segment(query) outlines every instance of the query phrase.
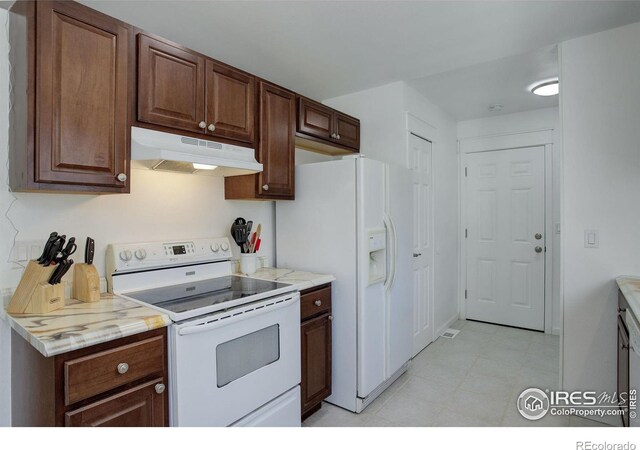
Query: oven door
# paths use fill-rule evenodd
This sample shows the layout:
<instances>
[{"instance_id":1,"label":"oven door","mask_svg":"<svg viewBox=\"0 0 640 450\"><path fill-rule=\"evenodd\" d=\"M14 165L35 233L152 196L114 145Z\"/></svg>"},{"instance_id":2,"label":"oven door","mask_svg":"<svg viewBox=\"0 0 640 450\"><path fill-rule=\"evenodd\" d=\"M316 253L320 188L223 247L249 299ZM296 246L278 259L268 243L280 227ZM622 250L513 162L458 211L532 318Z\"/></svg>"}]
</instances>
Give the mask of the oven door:
<instances>
[{"instance_id":1,"label":"oven door","mask_svg":"<svg viewBox=\"0 0 640 450\"><path fill-rule=\"evenodd\" d=\"M227 426L241 419L300 383L300 327L299 292L256 302L206 317L173 326L172 330L170 391L171 395L171 426Z\"/></svg>"}]
</instances>

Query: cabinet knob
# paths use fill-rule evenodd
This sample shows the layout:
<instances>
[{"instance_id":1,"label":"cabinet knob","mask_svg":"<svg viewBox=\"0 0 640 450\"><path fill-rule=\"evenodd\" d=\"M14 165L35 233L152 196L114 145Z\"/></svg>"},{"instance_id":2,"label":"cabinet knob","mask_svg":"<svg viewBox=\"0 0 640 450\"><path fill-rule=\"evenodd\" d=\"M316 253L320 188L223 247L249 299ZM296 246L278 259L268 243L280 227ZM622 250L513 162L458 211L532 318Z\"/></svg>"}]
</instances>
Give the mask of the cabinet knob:
<instances>
[{"instance_id":1,"label":"cabinet knob","mask_svg":"<svg viewBox=\"0 0 640 450\"><path fill-rule=\"evenodd\" d=\"M208 127L208 130L212 132L215 131L216 128L214 124L210 124Z\"/></svg>"},{"instance_id":2,"label":"cabinet knob","mask_svg":"<svg viewBox=\"0 0 640 450\"><path fill-rule=\"evenodd\" d=\"M536 253L541 253L542 251L542 247L538 246L536 246L534 250L535 250Z\"/></svg>"},{"instance_id":3,"label":"cabinet knob","mask_svg":"<svg viewBox=\"0 0 640 450\"><path fill-rule=\"evenodd\" d=\"M165 384L161 383L159 383L155 385L155 390L157 394L162 394L165 390Z\"/></svg>"},{"instance_id":4,"label":"cabinet knob","mask_svg":"<svg viewBox=\"0 0 640 450\"><path fill-rule=\"evenodd\" d=\"M423 254L419 253L413 253L413 257L415 258L420 256Z\"/></svg>"},{"instance_id":5,"label":"cabinet knob","mask_svg":"<svg viewBox=\"0 0 640 450\"><path fill-rule=\"evenodd\" d=\"M202 121L198 124L199 128L204 129L206 128L206 123L203 121Z\"/></svg>"},{"instance_id":6,"label":"cabinet knob","mask_svg":"<svg viewBox=\"0 0 640 450\"><path fill-rule=\"evenodd\" d=\"M262 186L263 190L268 191L269 189L269 188L268 184L265 184Z\"/></svg>"},{"instance_id":7,"label":"cabinet knob","mask_svg":"<svg viewBox=\"0 0 640 450\"><path fill-rule=\"evenodd\" d=\"M619 308L618 306L618 313L622 313L626 312L626 308Z\"/></svg>"},{"instance_id":8,"label":"cabinet knob","mask_svg":"<svg viewBox=\"0 0 640 450\"><path fill-rule=\"evenodd\" d=\"M337 137L336 133L332 133L331 136L332 138L336 139L337 138L336 135Z\"/></svg>"},{"instance_id":9,"label":"cabinet knob","mask_svg":"<svg viewBox=\"0 0 640 450\"><path fill-rule=\"evenodd\" d=\"M316 300L315 299L314 304L319 307L319 306L323 305L322 304L321 300Z\"/></svg>"},{"instance_id":10,"label":"cabinet knob","mask_svg":"<svg viewBox=\"0 0 640 450\"><path fill-rule=\"evenodd\" d=\"M540 233L536 233L534 236L536 240L538 240L542 239L542 234Z\"/></svg>"},{"instance_id":11,"label":"cabinet knob","mask_svg":"<svg viewBox=\"0 0 640 450\"><path fill-rule=\"evenodd\" d=\"M331 315L329 315L328 318L328 320L332 321L333 320L333 316Z\"/></svg>"},{"instance_id":12,"label":"cabinet knob","mask_svg":"<svg viewBox=\"0 0 640 450\"><path fill-rule=\"evenodd\" d=\"M125 374L129 369L129 365L126 363L120 363L119 365L118 363L117 369L118 373L123 374Z\"/></svg>"},{"instance_id":13,"label":"cabinet knob","mask_svg":"<svg viewBox=\"0 0 640 450\"><path fill-rule=\"evenodd\" d=\"M336 134L336 139L340 140L341 138L339 134Z\"/></svg>"},{"instance_id":14,"label":"cabinet knob","mask_svg":"<svg viewBox=\"0 0 640 450\"><path fill-rule=\"evenodd\" d=\"M121 182L125 182L127 179L127 175L124 173L119 173L116 177L117 180Z\"/></svg>"}]
</instances>

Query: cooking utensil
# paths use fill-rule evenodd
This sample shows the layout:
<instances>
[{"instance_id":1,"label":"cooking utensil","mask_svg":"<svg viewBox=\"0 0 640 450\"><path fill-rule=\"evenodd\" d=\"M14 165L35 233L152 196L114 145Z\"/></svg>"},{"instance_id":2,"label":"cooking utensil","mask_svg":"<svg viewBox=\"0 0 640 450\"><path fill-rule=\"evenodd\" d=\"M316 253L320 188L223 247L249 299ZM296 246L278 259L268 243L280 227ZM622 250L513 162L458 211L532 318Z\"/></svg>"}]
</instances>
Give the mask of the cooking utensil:
<instances>
[{"instance_id":1,"label":"cooking utensil","mask_svg":"<svg viewBox=\"0 0 640 450\"><path fill-rule=\"evenodd\" d=\"M85 251L84 260L86 264L92 264L94 256L94 252L95 242L93 238L87 237L85 247Z\"/></svg>"},{"instance_id":2,"label":"cooking utensil","mask_svg":"<svg viewBox=\"0 0 640 450\"><path fill-rule=\"evenodd\" d=\"M261 239L258 239L256 243L254 253L257 253L259 250L261 242Z\"/></svg>"},{"instance_id":3,"label":"cooking utensil","mask_svg":"<svg viewBox=\"0 0 640 450\"><path fill-rule=\"evenodd\" d=\"M57 236L55 240L51 246L42 263L43 266L48 266L57 259L57 255L62 249L64 245L66 238L66 234L61 236Z\"/></svg>"},{"instance_id":4,"label":"cooking utensil","mask_svg":"<svg viewBox=\"0 0 640 450\"><path fill-rule=\"evenodd\" d=\"M39 263L43 263L44 262L46 257L49 253L53 244L58 236L58 233L54 231L50 235L48 239L45 244L42 255L37 259L38 264Z\"/></svg>"},{"instance_id":5,"label":"cooking utensil","mask_svg":"<svg viewBox=\"0 0 640 450\"><path fill-rule=\"evenodd\" d=\"M255 246L260 237L262 228L261 224L258 224L256 231L252 239L250 250L250 253L255 253Z\"/></svg>"},{"instance_id":6,"label":"cooking utensil","mask_svg":"<svg viewBox=\"0 0 640 450\"><path fill-rule=\"evenodd\" d=\"M77 250L77 246L75 243L76 238L75 237L71 237L67 243L66 247L60 252L60 256L57 257L56 262L56 263L60 263L68 259L69 256L73 254Z\"/></svg>"}]
</instances>

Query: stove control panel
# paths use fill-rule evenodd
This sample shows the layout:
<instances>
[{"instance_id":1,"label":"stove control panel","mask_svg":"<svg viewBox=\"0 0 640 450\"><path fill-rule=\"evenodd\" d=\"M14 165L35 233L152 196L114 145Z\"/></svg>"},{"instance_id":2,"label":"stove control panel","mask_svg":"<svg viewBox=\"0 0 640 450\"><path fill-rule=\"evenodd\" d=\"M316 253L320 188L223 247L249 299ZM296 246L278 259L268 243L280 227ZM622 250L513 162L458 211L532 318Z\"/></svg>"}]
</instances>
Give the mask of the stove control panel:
<instances>
[{"instance_id":1,"label":"stove control panel","mask_svg":"<svg viewBox=\"0 0 640 450\"><path fill-rule=\"evenodd\" d=\"M185 240L121 244L112 244L108 246L106 258L108 275L118 272L127 272L157 268L176 266L186 264L193 264L220 261L229 261L232 257L228 237Z\"/></svg>"}]
</instances>

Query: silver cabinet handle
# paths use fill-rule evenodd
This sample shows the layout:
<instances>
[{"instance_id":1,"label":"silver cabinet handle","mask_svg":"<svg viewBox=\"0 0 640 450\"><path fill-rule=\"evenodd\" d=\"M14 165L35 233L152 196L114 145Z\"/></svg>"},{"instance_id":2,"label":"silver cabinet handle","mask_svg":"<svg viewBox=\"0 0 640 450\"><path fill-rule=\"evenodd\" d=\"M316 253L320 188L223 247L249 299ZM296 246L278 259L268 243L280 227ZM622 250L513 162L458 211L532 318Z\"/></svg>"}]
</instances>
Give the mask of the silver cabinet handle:
<instances>
[{"instance_id":1,"label":"silver cabinet handle","mask_svg":"<svg viewBox=\"0 0 640 450\"><path fill-rule=\"evenodd\" d=\"M116 179L121 182L125 182L127 179L127 175L124 173L119 173L118 175L117 173Z\"/></svg>"},{"instance_id":2,"label":"silver cabinet handle","mask_svg":"<svg viewBox=\"0 0 640 450\"><path fill-rule=\"evenodd\" d=\"M321 300L315 300L314 302L315 306L319 306L318 307L322 305L322 304Z\"/></svg>"},{"instance_id":3,"label":"silver cabinet handle","mask_svg":"<svg viewBox=\"0 0 640 450\"><path fill-rule=\"evenodd\" d=\"M214 124L210 124L208 127L208 130L212 132L215 131L216 128Z\"/></svg>"},{"instance_id":4,"label":"silver cabinet handle","mask_svg":"<svg viewBox=\"0 0 640 450\"><path fill-rule=\"evenodd\" d=\"M159 383L155 385L155 390L157 394L162 394L165 390L166 387L165 386L163 383Z\"/></svg>"},{"instance_id":5,"label":"silver cabinet handle","mask_svg":"<svg viewBox=\"0 0 640 450\"><path fill-rule=\"evenodd\" d=\"M206 128L206 123L203 121L202 121L198 124L199 128L204 129Z\"/></svg>"},{"instance_id":6,"label":"silver cabinet handle","mask_svg":"<svg viewBox=\"0 0 640 450\"><path fill-rule=\"evenodd\" d=\"M542 247L538 246L535 247L535 252L537 253L541 253L542 251Z\"/></svg>"},{"instance_id":7,"label":"silver cabinet handle","mask_svg":"<svg viewBox=\"0 0 640 450\"><path fill-rule=\"evenodd\" d=\"M534 236L536 240L538 240L542 239L542 234L538 233L537 232Z\"/></svg>"},{"instance_id":8,"label":"silver cabinet handle","mask_svg":"<svg viewBox=\"0 0 640 450\"><path fill-rule=\"evenodd\" d=\"M269 189L269 188L268 184L265 184L262 186L263 190L268 191Z\"/></svg>"},{"instance_id":9,"label":"silver cabinet handle","mask_svg":"<svg viewBox=\"0 0 640 450\"><path fill-rule=\"evenodd\" d=\"M422 255L421 253L413 253L413 257L416 258L414 257L418 257Z\"/></svg>"},{"instance_id":10,"label":"silver cabinet handle","mask_svg":"<svg viewBox=\"0 0 640 450\"><path fill-rule=\"evenodd\" d=\"M117 367L117 370L119 374L125 374L129 369L129 365L126 363L119 363Z\"/></svg>"}]
</instances>

